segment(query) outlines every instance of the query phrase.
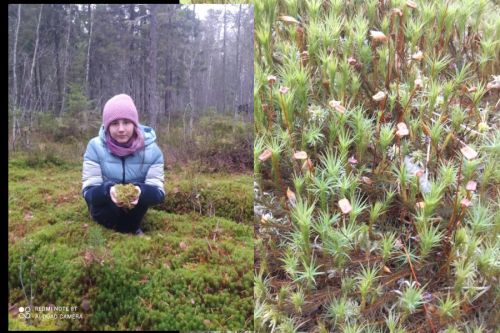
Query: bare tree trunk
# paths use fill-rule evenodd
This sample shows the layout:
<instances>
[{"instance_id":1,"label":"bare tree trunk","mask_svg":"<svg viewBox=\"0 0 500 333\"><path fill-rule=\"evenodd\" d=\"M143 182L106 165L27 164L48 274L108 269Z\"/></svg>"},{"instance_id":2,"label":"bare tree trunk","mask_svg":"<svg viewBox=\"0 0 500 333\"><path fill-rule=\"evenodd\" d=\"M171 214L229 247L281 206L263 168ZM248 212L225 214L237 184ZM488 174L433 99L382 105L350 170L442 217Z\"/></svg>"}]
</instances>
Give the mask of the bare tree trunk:
<instances>
[{"instance_id":1,"label":"bare tree trunk","mask_svg":"<svg viewBox=\"0 0 500 333\"><path fill-rule=\"evenodd\" d=\"M193 130L194 114L194 103L193 86L196 82L193 80L194 74L193 76L195 58L198 50L197 49L196 41L197 41L196 17L196 5L193 5L193 14L192 19L193 23L192 40L193 42L191 46L190 64L188 70L189 101L188 103L190 106L189 131L188 132L191 138Z\"/></svg>"},{"instance_id":2,"label":"bare tree trunk","mask_svg":"<svg viewBox=\"0 0 500 333\"><path fill-rule=\"evenodd\" d=\"M141 94L140 93L141 99L141 110L144 112L148 111L147 110L147 105L146 90L147 86L146 77L146 61L145 57L142 57L141 66L140 90Z\"/></svg>"},{"instance_id":3,"label":"bare tree trunk","mask_svg":"<svg viewBox=\"0 0 500 333\"><path fill-rule=\"evenodd\" d=\"M151 20L150 23L150 38L151 44L149 58L150 63L149 78L151 81L151 85L149 91L150 111L149 109L150 119L150 126L156 127L157 123L158 110L157 73L157 52L158 42L157 11L158 5L153 3L150 7Z\"/></svg>"},{"instance_id":4,"label":"bare tree trunk","mask_svg":"<svg viewBox=\"0 0 500 333\"><path fill-rule=\"evenodd\" d=\"M41 4L40 7L39 15L38 20L36 31L36 35L35 46L34 50L33 55L30 73L27 84L28 89L28 93L29 93L31 97L33 95L32 88L33 77L37 58L37 54L39 41L39 33L42 14L43 8L43 4ZM31 106L31 101L30 104Z\"/></svg>"},{"instance_id":5,"label":"bare tree trunk","mask_svg":"<svg viewBox=\"0 0 500 333\"><path fill-rule=\"evenodd\" d=\"M129 4L129 13L130 29L130 33L129 37L130 39L128 47L129 48L128 57L128 64L127 77L126 82L128 86L127 88L131 95L134 100L139 96L136 92L136 78L137 74L136 70L137 66L135 64L135 45L134 36L136 24L135 21L136 16L135 9L135 4Z\"/></svg>"},{"instance_id":6,"label":"bare tree trunk","mask_svg":"<svg viewBox=\"0 0 500 333\"><path fill-rule=\"evenodd\" d=\"M88 4L89 22L90 27L89 28L89 36L88 41L87 56L86 69L85 86L87 97L90 98L89 76L90 66L90 52L92 39L93 21L93 14L91 6L91 4Z\"/></svg>"},{"instance_id":7,"label":"bare tree trunk","mask_svg":"<svg viewBox=\"0 0 500 333\"><path fill-rule=\"evenodd\" d=\"M241 89L239 89L241 86L241 73L240 69L239 52L240 31L241 23L241 15L242 9L240 3L239 7L238 20L237 30L236 49L236 64L235 68L237 76L236 74L235 76L237 81L235 87L240 92L239 97L237 93L234 94L233 108L234 110L234 122L236 122L238 114L238 104L237 100L239 99L239 103L242 104L241 99Z\"/></svg>"},{"instance_id":8,"label":"bare tree trunk","mask_svg":"<svg viewBox=\"0 0 500 333\"><path fill-rule=\"evenodd\" d=\"M170 111L169 107L171 92L169 91L170 87L169 87L168 86L165 92L165 102L164 100L165 106L165 110L167 117L167 132L169 135L170 131L171 115L171 109Z\"/></svg>"},{"instance_id":9,"label":"bare tree trunk","mask_svg":"<svg viewBox=\"0 0 500 333\"><path fill-rule=\"evenodd\" d=\"M62 115L63 111L64 111L66 95L66 81L67 69L69 61L69 54L68 54L71 30L71 22L72 6L73 5L69 4L68 23L66 39L65 54L63 62L63 70L62 91L62 96L61 107L59 111L59 115Z\"/></svg>"},{"instance_id":10,"label":"bare tree trunk","mask_svg":"<svg viewBox=\"0 0 500 333\"><path fill-rule=\"evenodd\" d=\"M54 114L57 114L61 107L60 103L62 99L62 86L60 56L60 39L58 34L54 33L53 36L54 40L55 54L55 69L56 75L55 80L56 78L57 94L57 99L55 100L53 110Z\"/></svg>"},{"instance_id":11,"label":"bare tree trunk","mask_svg":"<svg viewBox=\"0 0 500 333\"><path fill-rule=\"evenodd\" d=\"M210 58L209 62L207 79L205 87L205 97L204 108L207 109L208 105L208 99L209 93L211 89L207 89L206 87L211 87L212 66L213 55L214 54L210 54Z\"/></svg>"},{"instance_id":12,"label":"bare tree trunk","mask_svg":"<svg viewBox=\"0 0 500 333\"><path fill-rule=\"evenodd\" d=\"M13 61L13 69L12 67L13 75L13 92L12 101L13 119L12 142L12 148L15 152L16 146L17 133L19 129L17 117L17 73L16 75L17 67L17 44L19 32L21 21L21 4L18 4L16 31L14 38Z\"/></svg>"},{"instance_id":13,"label":"bare tree trunk","mask_svg":"<svg viewBox=\"0 0 500 333\"><path fill-rule=\"evenodd\" d=\"M28 127L25 138L26 140L25 144L28 148L30 145L30 136L32 129L32 115L33 109L32 111L33 103L33 77L36 63L38 46L39 42L39 34L41 19L43 8L43 4L41 4L40 9L36 31L36 36L35 45L33 53L33 57L29 76L26 85L26 89L25 93L27 97L27 110L23 110L23 113L28 112L27 116L29 120L28 123Z\"/></svg>"},{"instance_id":14,"label":"bare tree trunk","mask_svg":"<svg viewBox=\"0 0 500 333\"><path fill-rule=\"evenodd\" d=\"M163 88L164 89L164 93L163 97L164 105L163 113L166 118L167 116L167 133L170 133L170 103L170 97L171 93L170 91L172 83L172 78L170 64L171 64L169 52L165 56L165 84ZM167 28L168 30L170 28L171 24L172 15L168 15L168 19ZM168 47L170 39L167 34L165 39L165 43Z\"/></svg>"},{"instance_id":15,"label":"bare tree trunk","mask_svg":"<svg viewBox=\"0 0 500 333\"><path fill-rule=\"evenodd\" d=\"M223 100L223 114L225 114L226 108L226 57L226 15L226 6L224 6L224 10L223 29L223 66L222 70L223 74L223 83L222 81L223 88L223 92L222 96Z\"/></svg>"}]
</instances>

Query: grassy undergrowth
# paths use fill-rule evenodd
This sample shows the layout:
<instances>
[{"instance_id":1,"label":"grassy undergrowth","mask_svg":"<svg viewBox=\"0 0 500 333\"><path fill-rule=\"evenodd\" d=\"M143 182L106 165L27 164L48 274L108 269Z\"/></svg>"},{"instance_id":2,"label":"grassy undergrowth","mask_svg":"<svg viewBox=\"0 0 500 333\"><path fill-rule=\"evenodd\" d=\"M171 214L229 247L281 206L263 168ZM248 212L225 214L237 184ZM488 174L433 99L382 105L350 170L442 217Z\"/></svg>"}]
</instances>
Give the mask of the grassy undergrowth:
<instances>
[{"instance_id":1,"label":"grassy undergrowth","mask_svg":"<svg viewBox=\"0 0 500 333\"><path fill-rule=\"evenodd\" d=\"M498 3L490 1L423 1L257 0L255 4L255 128L254 163L256 174L256 229L259 240L256 245L255 292L255 330L262 332L491 332L497 328L500 263L499 157L500 27Z\"/></svg>"},{"instance_id":2,"label":"grassy undergrowth","mask_svg":"<svg viewBox=\"0 0 500 333\"><path fill-rule=\"evenodd\" d=\"M9 159L9 327L13 329L116 330L220 330L253 329L253 299L253 251L252 231L248 217L252 210L252 203L244 200L252 190L249 176L235 175L236 181L234 185L229 182L229 175L192 175L189 181L183 181L185 174L166 174L167 194L166 202L148 211L143 222L144 237L122 234L103 228L91 220L81 193L81 165L60 160L34 159L18 156ZM210 203L210 209L202 207L201 211L190 204L174 198L170 189L179 187L178 193L189 193L188 199L198 191L203 192L203 199ZM76 307L75 311L35 311L34 306ZM19 319L18 309L31 304L31 320ZM59 315L75 313L77 318L60 318ZM205 186L213 191L204 191Z\"/></svg>"}]
</instances>

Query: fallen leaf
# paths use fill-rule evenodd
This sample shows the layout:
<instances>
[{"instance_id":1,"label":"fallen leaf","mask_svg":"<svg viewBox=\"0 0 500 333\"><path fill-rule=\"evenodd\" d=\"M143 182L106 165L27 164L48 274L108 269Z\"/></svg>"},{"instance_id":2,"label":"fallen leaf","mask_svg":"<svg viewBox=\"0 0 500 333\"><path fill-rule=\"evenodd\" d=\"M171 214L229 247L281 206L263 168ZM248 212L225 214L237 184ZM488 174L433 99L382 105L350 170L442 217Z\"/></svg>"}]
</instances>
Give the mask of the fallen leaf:
<instances>
[{"instance_id":1,"label":"fallen leaf","mask_svg":"<svg viewBox=\"0 0 500 333\"><path fill-rule=\"evenodd\" d=\"M288 16L281 16L277 18L279 19L277 20L280 20L284 22L289 23L300 24L300 22L296 19L294 17Z\"/></svg>"},{"instance_id":2,"label":"fallen leaf","mask_svg":"<svg viewBox=\"0 0 500 333\"><path fill-rule=\"evenodd\" d=\"M279 92L282 94L286 94L289 90L289 88L284 86L282 86L281 88L280 86Z\"/></svg>"},{"instance_id":3,"label":"fallen leaf","mask_svg":"<svg viewBox=\"0 0 500 333\"><path fill-rule=\"evenodd\" d=\"M486 89L489 90L499 90L500 88L500 82L490 82L488 83L487 84Z\"/></svg>"},{"instance_id":4,"label":"fallen leaf","mask_svg":"<svg viewBox=\"0 0 500 333\"><path fill-rule=\"evenodd\" d=\"M286 192L288 200L293 204L297 203L296 202L296 196L294 192L292 191L287 187L287 192Z\"/></svg>"},{"instance_id":5,"label":"fallen leaf","mask_svg":"<svg viewBox=\"0 0 500 333\"><path fill-rule=\"evenodd\" d=\"M306 169L312 172L314 169L312 161L308 158L307 158L303 164L302 167L303 170Z\"/></svg>"},{"instance_id":6,"label":"fallen leaf","mask_svg":"<svg viewBox=\"0 0 500 333\"><path fill-rule=\"evenodd\" d=\"M343 113L341 114L345 113L346 109L345 107L341 105L340 101L332 100L330 102L329 100L329 105L338 112Z\"/></svg>"},{"instance_id":7,"label":"fallen leaf","mask_svg":"<svg viewBox=\"0 0 500 333\"><path fill-rule=\"evenodd\" d=\"M293 158L295 159L302 160L307 159L307 153L304 151L298 151L294 153Z\"/></svg>"},{"instance_id":8,"label":"fallen leaf","mask_svg":"<svg viewBox=\"0 0 500 333\"><path fill-rule=\"evenodd\" d=\"M403 15L402 11L398 8L393 8L392 10L392 14L395 15L401 16Z\"/></svg>"},{"instance_id":9,"label":"fallen leaf","mask_svg":"<svg viewBox=\"0 0 500 333\"><path fill-rule=\"evenodd\" d=\"M413 9L416 9L417 8L417 4L414 1L408 0L406 4L409 7Z\"/></svg>"},{"instance_id":10,"label":"fallen leaf","mask_svg":"<svg viewBox=\"0 0 500 333\"><path fill-rule=\"evenodd\" d=\"M422 209L425 207L425 203L422 201L416 203L416 207Z\"/></svg>"},{"instance_id":11,"label":"fallen leaf","mask_svg":"<svg viewBox=\"0 0 500 333\"><path fill-rule=\"evenodd\" d=\"M373 182L369 177L363 176L362 179L363 182L368 185L372 185L373 183Z\"/></svg>"},{"instance_id":12,"label":"fallen leaf","mask_svg":"<svg viewBox=\"0 0 500 333\"><path fill-rule=\"evenodd\" d=\"M409 134L409 131L405 123L403 122L401 122L397 124L397 128L396 135L401 138Z\"/></svg>"},{"instance_id":13,"label":"fallen leaf","mask_svg":"<svg viewBox=\"0 0 500 333\"><path fill-rule=\"evenodd\" d=\"M414 60L421 61L423 58L423 52L419 50L420 51L418 51L412 55L412 59Z\"/></svg>"},{"instance_id":14,"label":"fallen leaf","mask_svg":"<svg viewBox=\"0 0 500 333\"><path fill-rule=\"evenodd\" d=\"M372 97L373 100L377 102L379 102L385 100L386 95L383 91L379 91L378 93L373 96Z\"/></svg>"},{"instance_id":15,"label":"fallen leaf","mask_svg":"<svg viewBox=\"0 0 500 333\"><path fill-rule=\"evenodd\" d=\"M466 185L466 190L471 191L476 191L477 186L477 182L476 182L472 180L470 180Z\"/></svg>"},{"instance_id":16,"label":"fallen leaf","mask_svg":"<svg viewBox=\"0 0 500 333\"><path fill-rule=\"evenodd\" d=\"M339 200L338 204L343 214L348 214L350 211L351 213L352 208L348 199L346 198Z\"/></svg>"},{"instance_id":17,"label":"fallen leaf","mask_svg":"<svg viewBox=\"0 0 500 333\"><path fill-rule=\"evenodd\" d=\"M470 147L466 145L460 149L463 155L469 160L471 160L476 158L478 154L475 150Z\"/></svg>"},{"instance_id":18,"label":"fallen leaf","mask_svg":"<svg viewBox=\"0 0 500 333\"><path fill-rule=\"evenodd\" d=\"M464 208L466 208L472 205L471 201L466 198L465 198L461 200L461 206Z\"/></svg>"},{"instance_id":19,"label":"fallen leaf","mask_svg":"<svg viewBox=\"0 0 500 333\"><path fill-rule=\"evenodd\" d=\"M272 154L272 153L270 149L265 149L267 150L263 150L265 151L259 155L259 160L263 162L270 158Z\"/></svg>"},{"instance_id":20,"label":"fallen leaf","mask_svg":"<svg viewBox=\"0 0 500 333\"><path fill-rule=\"evenodd\" d=\"M394 248L397 249L401 249L403 245L401 241L399 240L401 239L396 239L395 243L394 244Z\"/></svg>"}]
</instances>

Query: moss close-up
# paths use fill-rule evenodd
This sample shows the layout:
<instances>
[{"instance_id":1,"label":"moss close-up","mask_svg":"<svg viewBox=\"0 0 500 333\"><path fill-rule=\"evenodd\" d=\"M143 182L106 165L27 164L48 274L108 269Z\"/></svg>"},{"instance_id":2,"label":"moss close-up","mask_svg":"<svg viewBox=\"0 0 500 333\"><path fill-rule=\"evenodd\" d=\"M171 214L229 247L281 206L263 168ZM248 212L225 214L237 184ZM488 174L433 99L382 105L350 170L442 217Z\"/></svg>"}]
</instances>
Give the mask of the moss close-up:
<instances>
[{"instance_id":1,"label":"moss close-up","mask_svg":"<svg viewBox=\"0 0 500 333\"><path fill-rule=\"evenodd\" d=\"M259 332L493 332L498 325L499 228L500 224L499 196L500 182L499 164L500 90L500 24L498 3L486 0L424 1L257 0L255 4L255 81L254 88L255 116L255 227L257 239L255 250L255 330Z\"/></svg>"}]
</instances>

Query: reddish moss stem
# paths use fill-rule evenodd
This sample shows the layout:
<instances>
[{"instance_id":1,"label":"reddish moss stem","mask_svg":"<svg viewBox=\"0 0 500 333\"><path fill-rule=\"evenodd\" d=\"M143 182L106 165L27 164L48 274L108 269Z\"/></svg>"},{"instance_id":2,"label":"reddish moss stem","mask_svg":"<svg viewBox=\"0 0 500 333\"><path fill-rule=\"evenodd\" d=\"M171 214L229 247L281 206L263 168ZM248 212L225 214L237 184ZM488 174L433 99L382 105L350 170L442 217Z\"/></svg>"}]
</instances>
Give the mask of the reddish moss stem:
<instances>
[{"instance_id":1,"label":"reddish moss stem","mask_svg":"<svg viewBox=\"0 0 500 333\"><path fill-rule=\"evenodd\" d=\"M420 285L420 283L419 283L415 272L412 264L411 259L403 242L401 242L406 256L407 256L408 262L414 279L417 284ZM432 318L429 318L427 306L424 302L423 306L426 319L428 322L432 332L435 333L436 331L433 323L431 319Z\"/></svg>"}]
</instances>

